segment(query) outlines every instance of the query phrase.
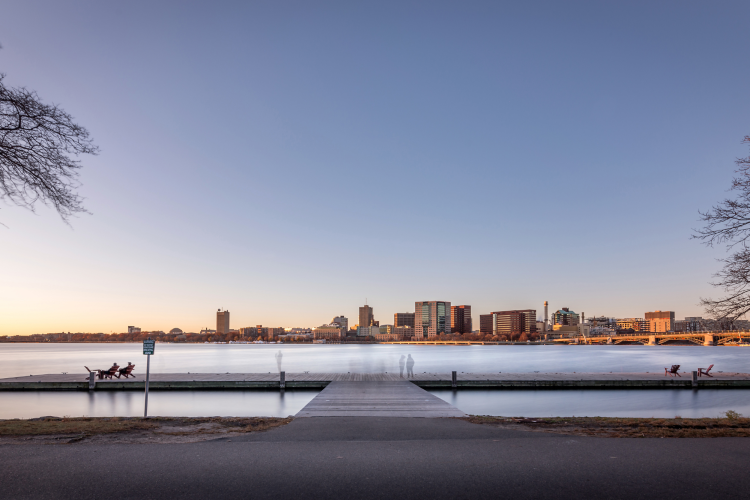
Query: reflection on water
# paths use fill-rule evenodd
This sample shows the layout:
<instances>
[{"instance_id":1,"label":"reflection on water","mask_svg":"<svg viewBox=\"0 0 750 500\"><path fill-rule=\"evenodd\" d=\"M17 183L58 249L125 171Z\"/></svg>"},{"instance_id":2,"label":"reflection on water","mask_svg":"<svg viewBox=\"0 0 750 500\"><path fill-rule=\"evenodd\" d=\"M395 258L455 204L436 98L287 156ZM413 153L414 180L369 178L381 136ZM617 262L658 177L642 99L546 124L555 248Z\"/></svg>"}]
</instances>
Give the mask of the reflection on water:
<instances>
[{"instance_id":1,"label":"reflection on water","mask_svg":"<svg viewBox=\"0 0 750 500\"><path fill-rule=\"evenodd\" d=\"M401 356L412 357L412 369L416 374L454 371L479 373L516 372L573 372L577 371L600 372L663 372L664 368L679 363L686 372L715 363L714 371L747 371L750 349L738 347L662 346L463 346L403 345L301 345L158 344L150 362L153 373L274 373L283 369L288 373L314 372L339 373L394 373L401 371ZM1 343L0 348L0 378L62 372L88 374L84 366L103 368L115 361L122 364L130 360L140 366L133 372L139 377L143 376L145 364L137 361L142 355L142 344L13 344ZM408 357L403 363L408 373ZM419 365L413 365L414 359L419 359Z\"/></svg>"},{"instance_id":2,"label":"reflection on water","mask_svg":"<svg viewBox=\"0 0 750 500\"><path fill-rule=\"evenodd\" d=\"M317 395L319 391L287 391L283 393L272 391L149 391L149 416L252 416L285 417L296 414L313 398ZM45 391L38 392L0 392L0 419L19 418L33 418L43 416L90 416L94 417L117 416L143 416L144 393L140 391L65 392Z\"/></svg>"},{"instance_id":3,"label":"reflection on water","mask_svg":"<svg viewBox=\"0 0 750 500\"><path fill-rule=\"evenodd\" d=\"M434 395L452 404L466 413L480 415L538 417L573 416L631 417L674 417L678 415L685 418L716 417L728 410L733 410L745 415L750 415L750 391L746 390L638 390L611 390L428 390Z\"/></svg>"}]
</instances>

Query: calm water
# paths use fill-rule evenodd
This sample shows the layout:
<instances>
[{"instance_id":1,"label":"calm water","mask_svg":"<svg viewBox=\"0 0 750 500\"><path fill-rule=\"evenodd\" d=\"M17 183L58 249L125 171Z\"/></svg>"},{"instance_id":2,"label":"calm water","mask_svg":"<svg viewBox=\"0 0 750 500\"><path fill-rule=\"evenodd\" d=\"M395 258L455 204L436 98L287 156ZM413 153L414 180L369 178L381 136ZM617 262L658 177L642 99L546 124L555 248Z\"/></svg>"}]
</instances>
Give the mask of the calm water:
<instances>
[{"instance_id":1,"label":"calm water","mask_svg":"<svg viewBox=\"0 0 750 500\"><path fill-rule=\"evenodd\" d=\"M563 391L543 390L457 390L431 390L431 392L469 414L536 417L553 416L610 416L633 417L714 417L731 409L750 416L750 390L567 390ZM295 414L317 395L318 391L287 391L284 395L274 391L151 391L149 397L149 414L153 416L261 416L284 417ZM143 393L139 391L105 392L0 392L0 419L50 416L141 416L143 412Z\"/></svg>"},{"instance_id":2,"label":"calm water","mask_svg":"<svg viewBox=\"0 0 750 500\"><path fill-rule=\"evenodd\" d=\"M319 391L287 391L283 395L274 391L149 391L149 416L256 416L285 417L296 414L313 398L317 395ZM97 392L96 393L41 391L39 392L0 392L0 419L17 418L33 418L43 416L94 416L98 417L111 416L142 416L144 407L144 392L138 391Z\"/></svg>"},{"instance_id":3,"label":"calm water","mask_svg":"<svg viewBox=\"0 0 750 500\"><path fill-rule=\"evenodd\" d=\"M431 393L452 404L467 413L478 415L543 417L568 416L639 417L669 417L680 416L685 418L716 417L731 409L745 415L750 415L750 390L619 390L521 390L503 391L481 390L430 390Z\"/></svg>"},{"instance_id":4,"label":"calm water","mask_svg":"<svg viewBox=\"0 0 750 500\"><path fill-rule=\"evenodd\" d=\"M156 344L156 352L150 361L153 373L180 372L279 372L275 355L281 351L281 369L290 372L357 372L374 373L398 371L398 361L401 355L411 354L415 361L414 373L459 371L481 373L506 372L572 372L577 371L600 372L658 372L673 364L680 364L686 372L715 363L715 371L750 372L750 348L736 347L666 346L505 346L311 345ZM123 366L129 361L137 365L135 373L144 374L145 362L141 344L0 344L0 378L36 374L69 372L87 375L83 365L93 368L109 368L114 361Z\"/></svg>"},{"instance_id":5,"label":"calm water","mask_svg":"<svg viewBox=\"0 0 750 500\"><path fill-rule=\"evenodd\" d=\"M665 366L680 364L688 371L714 363L716 371L749 372L750 349L728 347L654 346L498 346L310 345L253 345L157 344L152 363L152 372L279 372L276 354L281 352L281 369L290 372L397 372L399 356L409 354L416 360L415 372L561 372L662 372ZM679 416L688 417L715 416L730 409L750 416L750 390L619 390L511 391L479 390L439 391L430 391L468 413L510 416ZM316 391L288 391L283 395L273 391L153 391L149 398L149 415L161 416L286 416L295 414L316 395ZM79 372L85 377L84 365L94 368L107 368L115 361L122 366L129 361L137 363L136 373L143 374L146 363L139 344L0 344L0 378L44 373ZM47 415L62 416L140 416L143 410L143 394L137 391L87 393L61 392L0 392L0 418L29 418Z\"/></svg>"}]
</instances>

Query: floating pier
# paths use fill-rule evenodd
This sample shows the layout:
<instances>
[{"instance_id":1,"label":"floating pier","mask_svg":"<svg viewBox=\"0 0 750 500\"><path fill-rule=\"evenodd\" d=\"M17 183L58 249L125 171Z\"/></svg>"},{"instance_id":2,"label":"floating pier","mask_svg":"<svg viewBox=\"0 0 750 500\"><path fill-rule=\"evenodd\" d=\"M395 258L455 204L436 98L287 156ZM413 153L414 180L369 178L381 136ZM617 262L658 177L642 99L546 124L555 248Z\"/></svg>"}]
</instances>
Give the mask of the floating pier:
<instances>
[{"instance_id":1,"label":"floating pier","mask_svg":"<svg viewBox=\"0 0 750 500\"><path fill-rule=\"evenodd\" d=\"M714 372L714 377L698 377L694 385L692 372L680 372L681 377L666 376L662 373L572 373L568 372L552 373L467 373L457 372L454 381L452 372L434 373L418 373L409 378L389 373L295 373L285 372L283 377L278 373L152 373L150 377L149 390L258 390L324 389L332 382L370 382L385 381L390 382L407 381L426 389L469 389L473 388L490 389L631 389L636 388L653 389L702 388L750 388L750 374ZM104 380L95 379L92 385L88 373L76 374L44 374L0 379L0 391L81 391L144 390L144 374L137 374L136 378Z\"/></svg>"},{"instance_id":2,"label":"floating pier","mask_svg":"<svg viewBox=\"0 0 750 500\"><path fill-rule=\"evenodd\" d=\"M467 415L450 404L408 381L403 380L389 381L332 381L295 416L298 417L419 417L424 418L463 417Z\"/></svg>"}]
</instances>

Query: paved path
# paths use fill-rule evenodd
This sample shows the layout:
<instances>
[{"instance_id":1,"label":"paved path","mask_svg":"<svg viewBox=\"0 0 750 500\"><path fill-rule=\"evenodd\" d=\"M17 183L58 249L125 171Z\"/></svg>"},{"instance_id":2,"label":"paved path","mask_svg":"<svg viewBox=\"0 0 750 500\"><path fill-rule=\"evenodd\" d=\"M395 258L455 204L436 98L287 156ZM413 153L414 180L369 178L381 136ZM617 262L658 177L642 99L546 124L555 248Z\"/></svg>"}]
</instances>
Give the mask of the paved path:
<instances>
[{"instance_id":1,"label":"paved path","mask_svg":"<svg viewBox=\"0 0 750 500\"><path fill-rule=\"evenodd\" d=\"M349 416L366 417L424 417L428 418L445 417L462 417L466 415L452 405L407 381L375 381L347 382L333 381L305 406L296 416L301 417L345 417Z\"/></svg>"},{"instance_id":2,"label":"paved path","mask_svg":"<svg viewBox=\"0 0 750 500\"><path fill-rule=\"evenodd\" d=\"M750 476L744 471L750 460L750 440L743 438L685 439L607 439L505 430L452 419L332 417L328 418L297 418L289 425L263 433L252 433L243 438L191 444L105 445L89 444L53 445L0 445L0 498L17 499L200 499L382 499L600 499L745 499L750 488Z\"/></svg>"}]
</instances>

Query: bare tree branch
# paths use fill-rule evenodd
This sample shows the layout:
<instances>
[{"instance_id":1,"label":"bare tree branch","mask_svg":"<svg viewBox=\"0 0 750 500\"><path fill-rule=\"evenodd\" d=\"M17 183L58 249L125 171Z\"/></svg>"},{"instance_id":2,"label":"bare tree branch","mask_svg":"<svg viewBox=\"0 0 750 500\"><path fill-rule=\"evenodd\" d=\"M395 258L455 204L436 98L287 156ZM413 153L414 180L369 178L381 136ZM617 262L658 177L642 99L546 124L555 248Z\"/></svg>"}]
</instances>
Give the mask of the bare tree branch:
<instances>
[{"instance_id":1,"label":"bare tree branch","mask_svg":"<svg viewBox=\"0 0 750 500\"><path fill-rule=\"evenodd\" d=\"M711 285L724 289L728 296L717 300L701 298L701 304L712 318L730 324L750 311L750 251L748 239L750 238L750 157L736 159L737 169L730 190L738 193L735 199L728 198L708 211L700 212L700 220L705 223L704 227L695 230L691 238L701 240L708 246L726 244L729 250L739 245L740 249L729 257L719 260L725 266L713 276L719 279ZM750 144L750 136L745 136L743 143Z\"/></svg>"},{"instance_id":2,"label":"bare tree branch","mask_svg":"<svg viewBox=\"0 0 750 500\"><path fill-rule=\"evenodd\" d=\"M80 186L77 180L80 161L73 158L83 154L98 154L98 149L90 138L87 130L74 122L71 116L57 105L43 104L36 93L23 88L8 88L3 84L4 74L0 74L0 198L33 211L37 202L53 206L65 222L76 213L87 212L82 203L82 199L74 190Z\"/></svg>"}]
</instances>

